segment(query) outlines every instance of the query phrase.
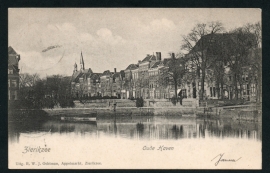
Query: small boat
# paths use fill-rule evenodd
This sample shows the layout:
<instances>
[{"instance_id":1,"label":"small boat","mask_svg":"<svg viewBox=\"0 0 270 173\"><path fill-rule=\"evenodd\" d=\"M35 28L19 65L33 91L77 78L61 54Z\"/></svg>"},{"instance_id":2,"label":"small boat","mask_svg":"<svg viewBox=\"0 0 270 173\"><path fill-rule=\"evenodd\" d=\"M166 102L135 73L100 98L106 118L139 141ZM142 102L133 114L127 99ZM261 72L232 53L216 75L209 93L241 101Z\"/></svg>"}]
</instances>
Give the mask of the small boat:
<instances>
[{"instance_id":1,"label":"small boat","mask_svg":"<svg viewBox=\"0 0 270 173\"><path fill-rule=\"evenodd\" d=\"M68 121L96 121L96 117L61 117L61 120Z\"/></svg>"},{"instance_id":2,"label":"small boat","mask_svg":"<svg viewBox=\"0 0 270 173\"><path fill-rule=\"evenodd\" d=\"M81 115L74 114L76 115L65 115L61 116L61 120L66 121L96 121L97 113L89 113L91 114L87 113L85 113Z\"/></svg>"},{"instance_id":3,"label":"small boat","mask_svg":"<svg viewBox=\"0 0 270 173\"><path fill-rule=\"evenodd\" d=\"M196 117L196 114L182 114L182 117Z\"/></svg>"}]
</instances>

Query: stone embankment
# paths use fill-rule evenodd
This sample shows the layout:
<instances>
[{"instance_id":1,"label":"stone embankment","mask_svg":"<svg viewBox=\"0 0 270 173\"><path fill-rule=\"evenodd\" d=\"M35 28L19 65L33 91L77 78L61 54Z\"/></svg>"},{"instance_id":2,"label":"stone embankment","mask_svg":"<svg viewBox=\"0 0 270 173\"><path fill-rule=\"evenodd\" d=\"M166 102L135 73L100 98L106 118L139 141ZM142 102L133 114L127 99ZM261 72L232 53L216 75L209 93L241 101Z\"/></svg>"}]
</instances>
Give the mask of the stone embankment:
<instances>
[{"instance_id":1,"label":"stone embankment","mask_svg":"<svg viewBox=\"0 0 270 173\"><path fill-rule=\"evenodd\" d=\"M228 118L237 120L256 121L261 121L262 114L261 111L261 107L253 105L240 105L234 106L212 107L197 107L188 105L166 106L158 105L156 101L153 106L139 108L135 107L135 100L128 100L116 99L114 100L96 100L93 102L82 103L78 101L75 101L75 108L60 108L37 110L13 110L9 111L10 119L14 119L12 115L16 115L15 119L21 119L25 115L29 116L29 114L34 117L38 115L42 115L42 117L48 116L51 117L62 115L85 115L95 113L98 117L129 116L167 116L182 117L219 118ZM114 103L116 103L116 109L114 112Z\"/></svg>"}]
</instances>

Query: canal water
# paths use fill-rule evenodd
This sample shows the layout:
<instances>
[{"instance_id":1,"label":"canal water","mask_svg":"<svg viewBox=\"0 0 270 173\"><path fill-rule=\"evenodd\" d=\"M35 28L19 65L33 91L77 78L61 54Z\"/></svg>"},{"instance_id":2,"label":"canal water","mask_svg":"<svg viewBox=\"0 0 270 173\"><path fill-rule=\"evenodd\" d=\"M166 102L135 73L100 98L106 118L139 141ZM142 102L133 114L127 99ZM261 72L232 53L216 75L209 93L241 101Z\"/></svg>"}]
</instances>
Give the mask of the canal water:
<instances>
[{"instance_id":1,"label":"canal water","mask_svg":"<svg viewBox=\"0 0 270 173\"><path fill-rule=\"evenodd\" d=\"M163 117L149 116L151 117L116 118L102 119L95 122L69 122L58 120L48 120L40 122L9 122L9 167L14 168L27 169L31 168L54 169L93 169L116 168L150 168L201 169L253 168L257 169L261 167L261 141L262 137L261 122L238 121L230 119L213 119L205 118L199 119L191 117ZM236 162L222 162L215 166L216 160L214 157L225 152L223 157L227 159L241 159ZM50 152L30 152L30 148L49 148ZM28 166L26 162L33 162L34 164ZM23 162L23 167L19 162Z\"/></svg>"}]
</instances>

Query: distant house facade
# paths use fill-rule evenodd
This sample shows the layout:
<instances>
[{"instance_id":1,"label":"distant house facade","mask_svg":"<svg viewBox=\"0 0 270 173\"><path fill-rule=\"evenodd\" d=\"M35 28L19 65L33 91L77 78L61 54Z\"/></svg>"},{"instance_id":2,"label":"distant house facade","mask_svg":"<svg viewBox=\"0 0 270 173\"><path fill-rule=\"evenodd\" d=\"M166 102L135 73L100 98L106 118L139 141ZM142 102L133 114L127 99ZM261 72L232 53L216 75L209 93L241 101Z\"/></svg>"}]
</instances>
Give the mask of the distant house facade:
<instances>
[{"instance_id":1,"label":"distant house facade","mask_svg":"<svg viewBox=\"0 0 270 173\"><path fill-rule=\"evenodd\" d=\"M19 78L20 80L19 71L20 71L19 68L20 55L16 53L16 52L11 46L9 47L8 48L8 100L17 100L19 99L18 94L19 96Z\"/></svg>"},{"instance_id":2,"label":"distant house facade","mask_svg":"<svg viewBox=\"0 0 270 173\"><path fill-rule=\"evenodd\" d=\"M125 76L123 81L121 93L121 98L125 99L130 98L137 98L141 97L145 99L168 99L174 97L175 94L173 86L171 82L169 82L168 69L168 63L171 59L169 58L162 60L161 57L161 52L156 52L156 54L154 55L147 54L145 58L141 62L141 60L136 64L130 64L124 71Z\"/></svg>"}]
</instances>

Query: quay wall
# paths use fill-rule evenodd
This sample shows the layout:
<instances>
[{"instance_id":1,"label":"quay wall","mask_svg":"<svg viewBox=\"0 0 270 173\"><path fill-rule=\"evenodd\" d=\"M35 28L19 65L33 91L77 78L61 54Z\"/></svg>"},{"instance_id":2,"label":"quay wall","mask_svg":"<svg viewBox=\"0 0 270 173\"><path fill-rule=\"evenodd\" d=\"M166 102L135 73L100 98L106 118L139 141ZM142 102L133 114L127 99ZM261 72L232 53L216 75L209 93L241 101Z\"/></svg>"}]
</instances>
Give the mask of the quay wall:
<instances>
[{"instance_id":1,"label":"quay wall","mask_svg":"<svg viewBox=\"0 0 270 173\"><path fill-rule=\"evenodd\" d=\"M96 100L88 100L84 102L81 102L77 100L74 101L75 105L75 108L99 108L112 107L115 102L117 106L118 107L136 107L136 100L122 99L100 99ZM171 101L167 99L145 99L144 102L144 107L161 107L159 108L168 107L194 107L198 106L197 100L195 99L187 98L189 99L184 99L182 100L182 104L181 106L179 102L175 104L177 105L173 105Z\"/></svg>"},{"instance_id":2,"label":"quay wall","mask_svg":"<svg viewBox=\"0 0 270 173\"><path fill-rule=\"evenodd\" d=\"M76 115L96 113L99 117L123 116L151 116L156 115L167 116L184 117L182 116L189 117L199 117L206 118L204 117L221 118L229 118L237 120L254 121L261 121L262 117L262 113L260 108L249 106L251 107L245 106L239 106L217 107L208 108L200 107L177 107L179 106L171 107L145 107L141 108L133 107L117 107L115 112L112 107L92 107L88 108L86 107L64 108L60 108L37 110L26 109L22 110L9 110L9 121L17 120L21 120L27 118L37 118L37 120L41 120L47 117L52 117L58 115Z\"/></svg>"}]
</instances>

